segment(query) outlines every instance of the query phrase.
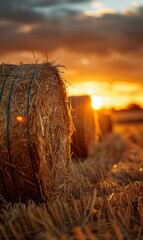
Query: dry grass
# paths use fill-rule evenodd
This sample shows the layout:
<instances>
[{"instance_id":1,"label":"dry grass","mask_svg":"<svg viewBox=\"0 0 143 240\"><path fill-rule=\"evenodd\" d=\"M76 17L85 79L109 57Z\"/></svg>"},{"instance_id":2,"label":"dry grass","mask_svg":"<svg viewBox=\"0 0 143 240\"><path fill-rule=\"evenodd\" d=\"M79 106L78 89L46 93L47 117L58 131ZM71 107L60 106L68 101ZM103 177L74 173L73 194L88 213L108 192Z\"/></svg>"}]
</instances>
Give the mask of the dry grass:
<instances>
[{"instance_id":1,"label":"dry grass","mask_svg":"<svg viewBox=\"0 0 143 240\"><path fill-rule=\"evenodd\" d=\"M110 134L109 136L99 143L96 144L95 149L95 157L86 159L86 161L77 163L75 163L73 167L76 175L77 175L79 174L89 178L91 182L96 182L100 180L104 180L107 176L109 172L112 168L114 164L119 162L120 161L124 151L125 147L125 143L121 138L119 135L114 134Z\"/></svg>"},{"instance_id":2,"label":"dry grass","mask_svg":"<svg viewBox=\"0 0 143 240\"><path fill-rule=\"evenodd\" d=\"M108 234L111 239L142 239L137 237L142 235L143 213L142 209L143 205L143 194L141 190L143 189L143 182L136 182L121 190L121 192L117 193L112 192L110 195L99 197L88 195L81 197L78 200L73 198L69 200L66 197L61 199L57 198L52 202L36 206L32 202L27 206L20 204L12 206L10 204L5 206L1 211L1 219L2 223L0 229L1 239L50 239L62 239L63 234L66 239L89 239L88 234L97 239L107 239ZM108 183L106 187L108 188Z\"/></svg>"},{"instance_id":3,"label":"dry grass","mask_svg":"<svg viewBox=\"0 0 143 240\"><path fill-rule=\"evenodd\" d=\"M21 203L12 205L12 204L3 203L0 212L0 218L1 222L0 229L0 238L5 240L14 239L20 239L24 240L37 239L48 240L46 239L61 240L109 240L115 239L122 240L143 240L143 190L142 158L143 150L138 146L133 144L126 139L122 140L117 134L111 134L107 139L97 145L96 150L96 157L88 159L84 162L80 163L74 163L73 169L73 173L70 177L68 186L64 186L62 193L53 199L42 204L37 205L31 202L27 205ZM129 175L127 169L131 171L131 167L133 168ZM102 170L99 173L99 165Z\"/></svg>"}]
</instances>

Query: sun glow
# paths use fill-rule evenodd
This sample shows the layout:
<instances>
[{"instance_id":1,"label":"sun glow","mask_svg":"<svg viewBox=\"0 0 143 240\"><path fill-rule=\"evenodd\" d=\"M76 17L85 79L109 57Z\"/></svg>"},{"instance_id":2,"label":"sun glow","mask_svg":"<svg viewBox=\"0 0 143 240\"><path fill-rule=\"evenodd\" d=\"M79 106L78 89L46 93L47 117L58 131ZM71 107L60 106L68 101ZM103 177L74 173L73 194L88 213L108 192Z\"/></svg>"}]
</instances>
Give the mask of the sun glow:
<instances>
[{"instance_id":1,"label":"sun glow","mask_svg":"<svg viewBox=\"0 0 143 240\"><path fill-rule=\"evenodd\" d=\"M92 105L93 109L97 110L100 109L103 104L102 99L98 96L92 96Z\"/></svg>"},{"instance_id":2,"label":"sun glow","mask_svg":"<svg viewBox=\"0 0 143 240\"><path fill-rule=\"evenodd\" d=\"M16 116L17 123L18 122L24 122L24 117L22 116Z\"/></svg>"}]
</instances>

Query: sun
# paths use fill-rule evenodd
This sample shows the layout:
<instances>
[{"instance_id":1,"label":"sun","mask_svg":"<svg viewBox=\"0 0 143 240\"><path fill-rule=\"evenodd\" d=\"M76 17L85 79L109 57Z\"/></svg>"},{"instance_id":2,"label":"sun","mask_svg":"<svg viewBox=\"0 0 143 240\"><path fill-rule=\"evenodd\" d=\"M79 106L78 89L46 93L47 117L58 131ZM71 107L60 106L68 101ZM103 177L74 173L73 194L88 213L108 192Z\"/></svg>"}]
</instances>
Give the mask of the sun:
<instances>
[{"instance_id":1,"label":"sun","mask_svg":"<svg viewBox=\"0 0 143 240\"><path fill-rule=\"evenodd\" d=\"M98 96L92 96L91 100L92 98L92 108L96 110L100 109L100 108L103 104L102 99Z\"/></svg>"}]
</instances>

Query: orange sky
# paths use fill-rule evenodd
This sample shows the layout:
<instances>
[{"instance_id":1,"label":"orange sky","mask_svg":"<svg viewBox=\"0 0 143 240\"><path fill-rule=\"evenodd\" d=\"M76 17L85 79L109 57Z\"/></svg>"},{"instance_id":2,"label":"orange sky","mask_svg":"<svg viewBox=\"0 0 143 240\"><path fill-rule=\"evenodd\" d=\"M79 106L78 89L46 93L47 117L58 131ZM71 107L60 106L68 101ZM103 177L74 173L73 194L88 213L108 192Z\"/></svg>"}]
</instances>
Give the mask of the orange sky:
<instances>
[{"instance_id":1,"label":"orange sky","mask_svg":"<svg viewBox=\"0 0 143 240\"><path fill-rule=\"evenodd\" d=\"M57 0L38 0L35 2L31 0L22 1L15 0L10 2L6 0L1 0L0 5L0 62L18 63L20 62L29 63L34 62L34 58L31 49L34 51L36 58L39 62L46 59L46 52L49 59L61 64L65 66L65 69L60 69L64 72L63 76L67 82L67 90L69 95L74 94L86 94L97 95L102 97L104 107L114 107L118 108L127 106L130 103L140 103L143 107L143 97L142 93L143 87L143 21L143 0L134 1L122 0L118 3L112 0L107 1L83 0L72 1L70 0L64 0L62 4Z\"/></svg>"},{"instance_id":2,"label":"orange sky","mask_svg":"<svg viewBox=\"0 0 143 240\"><path fill-rule=\"evenodd\" d=\"M103 106L108 108L113 107L118 109L126 107L129 103L137 103L143 106L143 98L142 89L143 91L142 75L135 72L130 74L126 68L121 71L118 65L115 69L114 67L116 63L114 59L118 56L112 56L113 62L113 69L112 66L112 60L110 59L111 63L107 63L111 66L105 68L105 61L108 61L104 56L104 59L97 58L95 62L90 55L88 58L78 54L75 58L75 53L70 53L64 50L56 52L48 59L52 61L53 59L58 63L63 64L66 68L60 68L63 77L66 81L67 91L68 95L81 95L83 94L96 95L102 98ZM4 62L8 62L11 58L13 63L18 63L21 61L30 63L35 61L34 60L32 52L25 51L20 54L20 57L17 53L5 56ZM46 59L46 55L35 52L36 57L40 62Z\"/></svg>"}]
</instances>

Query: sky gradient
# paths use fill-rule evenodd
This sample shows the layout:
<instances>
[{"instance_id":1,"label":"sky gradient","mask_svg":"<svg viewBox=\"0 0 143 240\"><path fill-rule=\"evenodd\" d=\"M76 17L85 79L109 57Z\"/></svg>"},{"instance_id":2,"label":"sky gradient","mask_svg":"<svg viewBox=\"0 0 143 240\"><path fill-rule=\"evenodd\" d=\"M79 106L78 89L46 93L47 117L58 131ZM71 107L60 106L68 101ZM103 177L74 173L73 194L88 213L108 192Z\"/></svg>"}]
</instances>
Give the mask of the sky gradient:
<instances>
[{"instance_id":1,"label":"sky gradient","mask_svg":"<svg viewBox=\"0 0 143 240\"><path fill-rule=\"evenodd\" d=\"M21 61L26 63L34 61L32 50L34 51L36 58L40 61L46 60L46 54L50 60L54 60L58 63L65 65L64 74L64 78L70 83L67 89L70 94L81 94L83 93L101 96L105 106L109 106L122 107L132 102L143 104L143 97L142 93L143 87L143 0L134 1L130 0L122 0L118 1L112 0L102 0L98 1L90 0L12 0L0 0L0 62L18 63Z\"/></svg>"}]
</instances>

